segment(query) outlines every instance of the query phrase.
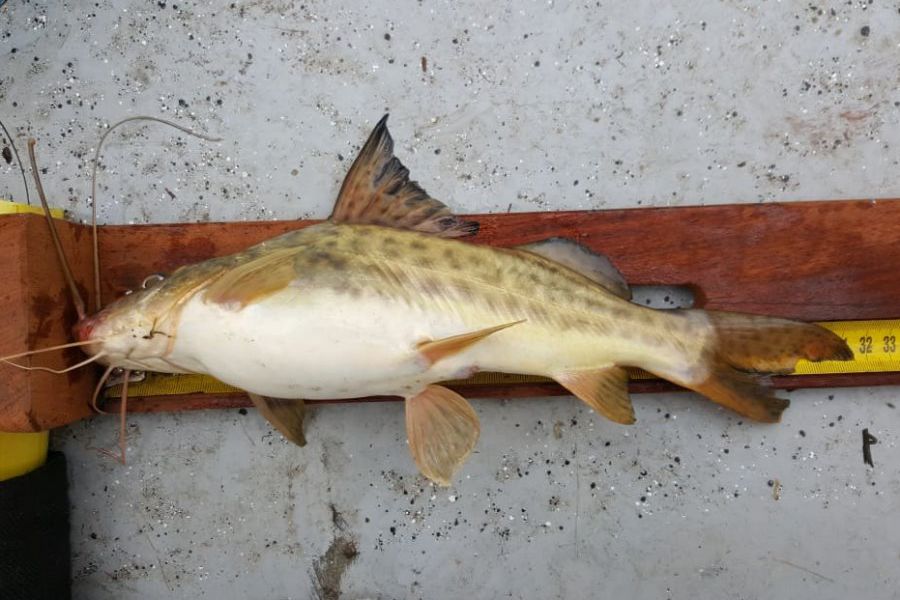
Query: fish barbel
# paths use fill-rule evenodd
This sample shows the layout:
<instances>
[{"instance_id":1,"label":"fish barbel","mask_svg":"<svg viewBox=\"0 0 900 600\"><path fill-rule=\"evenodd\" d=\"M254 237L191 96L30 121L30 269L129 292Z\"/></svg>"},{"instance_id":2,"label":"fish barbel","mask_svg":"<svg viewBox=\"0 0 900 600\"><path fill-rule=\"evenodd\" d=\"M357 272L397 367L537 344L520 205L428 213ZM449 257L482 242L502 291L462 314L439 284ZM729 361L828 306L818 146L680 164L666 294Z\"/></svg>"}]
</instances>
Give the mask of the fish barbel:
<instances>
[{"instance_id":1,"label":"fish barbel","mask_svg":"<svg viewBox=\"0 0 900 600\"><path fill-rule=\"evenodd\" d=\"M606 258L566 239L551 239L515 248L495 248L454 239L475 233L478 224L460 219L422 190L395 156L385 117L376 127L347 176L329 221L274 238L236 254L181 268L154 287L123 298L75 326L79 340L98 340L88 348L109 365L153 371L206 374L247 391L258 408L288 439L303 444L303 400L395 395L406 399L406 422L411 452L422 474L446 486L472 449L480 431L476 415L466 399L435 383L467 376L480 370L537 375L553 378L597 412L620 424L635 421L624 367L638 367L697 392L745 416L762 422L777 422L788 401L778 398L749 373L790 371L798 360L848 359L853 355L842 338L814 325L767 317L697 310L655 310L631 303L628 286Z\"/></svg>"}]
</instances>

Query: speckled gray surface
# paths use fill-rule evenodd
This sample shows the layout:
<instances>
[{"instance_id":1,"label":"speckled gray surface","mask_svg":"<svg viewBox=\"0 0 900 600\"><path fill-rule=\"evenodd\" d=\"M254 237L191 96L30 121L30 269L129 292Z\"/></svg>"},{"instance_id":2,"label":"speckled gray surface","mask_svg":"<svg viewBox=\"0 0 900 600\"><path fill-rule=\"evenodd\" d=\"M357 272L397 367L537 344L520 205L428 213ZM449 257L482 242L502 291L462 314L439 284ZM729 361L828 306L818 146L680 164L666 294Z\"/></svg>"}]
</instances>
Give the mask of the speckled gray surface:
<instances>
[{"instance_id":1,"label":"speckled gray surface","mask_svg":"<svg viewBox=\"0 0 900 600\"><path fill-rule=\"evenodd\" d=\"M25 135L37 136L49 194L78 218L87 217L90 155L104 124L139 113L169 117L226 140L212 145L154 127L131 127L110 140L101 174L101 218L105 223L324 217L350 160L374 121L388 109L401 157L432 194L467 212L647 206L791 199L900 196L897 158L900 145L900 15L896 4L857 2L807 4L786 2L479 3L270 1L225 3L161 2L29 3L11 0L0 10L0 115L24 147ZM400 404L316 408L304 450L289 446L251 410L130 417L129 466L115 464L87 447L115 444L116 419L99 417L55 433L54 445L65 450L71 463L75 598L297 598L320 597L367 598L562 598L603 597L900 598L900 471L897 466L897 388L797 392L782 425L753 426L689 394L637 397L638 424L627 429L598 419L574 399L475 402L484 427L478 448L453 489L436 489L416 475L405 447ZM21 179L13 166L0 161L0 195L22 198ZM862 464L859 432L867 426L877 438L874 470Z\"/></svg>"}]
</instances>

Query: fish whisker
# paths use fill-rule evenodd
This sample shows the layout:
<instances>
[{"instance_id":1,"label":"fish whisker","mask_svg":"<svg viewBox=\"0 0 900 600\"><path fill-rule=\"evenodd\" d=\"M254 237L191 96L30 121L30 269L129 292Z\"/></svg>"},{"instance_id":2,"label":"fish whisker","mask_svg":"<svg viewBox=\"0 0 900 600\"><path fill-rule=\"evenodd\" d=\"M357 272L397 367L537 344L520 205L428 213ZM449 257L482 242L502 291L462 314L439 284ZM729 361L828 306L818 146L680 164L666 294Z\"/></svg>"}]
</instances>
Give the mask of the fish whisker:
<instances>
[{"instance_id":1,"label":"fish whisker","mask_svg":"<svg viewBox=\"0 0 900 600\"><path fill-rule=\"evenodd\" d=\"M32 371L41 371L56 374L63 374L72 371L96 361L100 358L106 356L106 353L101 352L85 360L63 369L53 369L48 367L36 366L28 366L19 364L6 359L0 359L3 362L9 365L23 370Z\"/></svg>"},{"instance_id":2,"label":"fish whisker","mask_svg":"<svg viewBox=\"0 0 900 600\"><path fill-rule=\"evenodd\" d=\"M125 465L126 463L127 434L126 429L126 418L128 391L128 384L131 373L131 370L125 369L123 375L124 375L120 408L119 445L119 453L118 457L113 451L107 449L94 447L89 448L97 451ZM95 392L95 396L91 403L95 403L97 391L115 367L109 367L104 374Z\"/></svg>"},{"instance_id":3,"label":"fish whisker","mask_svg":"<svg viewBox=\"0 0 900 600\"><path fill-rule=\"evenodd\" d=\"M98 339L91 339L82 341L74 342L52 346L45 348L37 349L0 357L0 361L7 362L12 359L48 352L56 350L83 346L98 343L102 343L106 340Z\"/></svg>"},{"instance_id":4,"label":"fish whisker","mask_svg":"<svg viewBox=\"0 0 900 600\"><path fill-rule=\"evenodd\" d=\"M105 383L110 378L111 373L117 368L111 364L104 372L99 379L91 398L91 405L94 411L100 414L108 414L97 406L97 401Z\"/></svg>"},{"instance_id":5,"label":"fish whisker","mask_svg":"<svg viewBox=\"0 0 900 600\"><path fill-rule=\"evenodd\" d=\"M125 118L109 126L100 138L94 153L91 178L91 218L92 240L94 260L94 285L96 309L100 310L102 306L101 290L97 220L96 216L97 208L97 172L99 164L101 150L106 139L115 129L129 122L141 121L159 123L176 129L188 135L210 142L220 142L223 138L207 135L163 118L143 115L139 115Z\"/></svg>"}]
</instances>

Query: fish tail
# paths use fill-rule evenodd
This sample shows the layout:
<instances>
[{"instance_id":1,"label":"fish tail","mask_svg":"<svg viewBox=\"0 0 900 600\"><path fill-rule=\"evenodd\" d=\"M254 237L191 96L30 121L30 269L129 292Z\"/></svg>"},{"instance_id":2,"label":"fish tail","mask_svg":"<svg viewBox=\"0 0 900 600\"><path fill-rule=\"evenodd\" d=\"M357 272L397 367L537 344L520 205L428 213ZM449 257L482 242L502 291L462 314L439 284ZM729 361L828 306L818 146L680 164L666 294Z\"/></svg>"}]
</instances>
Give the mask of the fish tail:
<instances>
[{"instance_id":1,"label":"fish tail","mask_svg":"<svg viewBox=\"0 0 900 600\"><path fill-rule=\"evenodd\" d=\"M703 313L710 322L712 331L703 354L704 368L692 370L696 376L693 381L681 381L665 375L665 377L747 417L762 422L778 422L789 401L775 396L773 391L758 376L791 372L800 358L816 362L826 360L849 360L853 358L853 352L841 337L817 325L777 318L715 311L688 311L692 313Z\"/></svg>"}]
</instances>

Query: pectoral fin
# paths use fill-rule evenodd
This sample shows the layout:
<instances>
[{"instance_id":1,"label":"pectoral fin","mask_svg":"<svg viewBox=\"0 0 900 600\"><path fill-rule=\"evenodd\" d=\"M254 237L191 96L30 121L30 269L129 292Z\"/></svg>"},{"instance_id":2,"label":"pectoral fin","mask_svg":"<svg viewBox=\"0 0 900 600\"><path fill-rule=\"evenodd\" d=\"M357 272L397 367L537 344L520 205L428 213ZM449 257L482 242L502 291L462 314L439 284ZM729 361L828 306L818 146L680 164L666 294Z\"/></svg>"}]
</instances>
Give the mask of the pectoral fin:
<instances>
[{"instance_id":1,"label":"pectoral fin","mask_svg":"<svg viewBox=\"0 0 900 600\"><path fill-rule=\"evenodd\" d=\"M238 309L268 296L287 287L297 275L294 265L295 250L291 248L286 249L273 250L252 260L231 268L206 287L204 299L207 301Z\"/></svg>"},{"instance_id":2,"label":"pectoral fin","mask_svg":"<svg viewBox=\"0 0 900 600\"><path fill-rule=\"evenodd\" d=\"M577 397L589 405L593 410L615 422L623 424L632 424L635 420L633 407L627 391L628 375L624 369L614 366L593 370L586 370L568 371L554 376L555 380Z\"/></svg>"},{"instance_id":3,"label":"pectoral fin","mask_svg":"<svg viewBox=\"0 0 900 600\"><path fill-rule=\"evenodd\" d=\"M301 400L278 399L247 393L255 406L259 411L285 438L301 447L307 445L303 429L305 413L305 402Z\"/></svg>"},{"instance_id":4,"label":"pectoral fin","mask_svg":"<svg viewBox=\"0 0 900 600\"><path fill-rule=\"evenodd\" d=\"M525 320L520 320L514 322L503 324L493 327L432 341L424 342L419 344L418 349L431 365L446 357L457 353L476 343L490 335L523 322Z\"/></svg>"},{"instance_id":5,"label":"pectoral fin","mask_svg":"<svg viewBox=\"0 0 900 600\"><path fill-rule=\"evenodd\" d=\"M480 428L477 416L470 404L458 394L446 388L432 385L417 395L406 399L405 403L406 423L410 451L415 462L422 474L439 485L449 486L453 476L469 455L478 439Z\"/></svg>"}]
</instances>

